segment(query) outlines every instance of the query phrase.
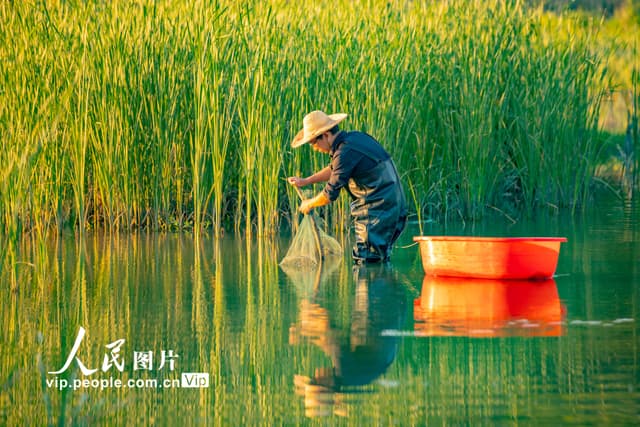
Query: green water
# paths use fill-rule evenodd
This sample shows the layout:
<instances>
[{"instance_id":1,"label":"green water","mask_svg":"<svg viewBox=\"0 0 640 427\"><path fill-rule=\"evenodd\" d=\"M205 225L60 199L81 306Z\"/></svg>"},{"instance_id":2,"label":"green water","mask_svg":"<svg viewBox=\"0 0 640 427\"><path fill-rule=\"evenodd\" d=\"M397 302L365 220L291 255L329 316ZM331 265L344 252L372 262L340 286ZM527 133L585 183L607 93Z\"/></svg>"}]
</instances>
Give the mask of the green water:
<instances>
[{"instance_id":1,"label":"green water","mask_svg":"<svg viewBox=\"0 0 640 427\"><path fill-rule=\"evenodd\" d=\"M465 324L471 311L490 314L494 310L489 292L472 301L460 294L456 312L439 311L431 323L418 311L425 291L417 247L397 248L391 267L353 268L348 257L325 268L321 275L299 271L286 274L277 266L290 238L270 242L204 238L197 242L189 235L89 236L81 242L69 236L45 245L25 242L19 249L15 270L3 272L0 294L2 327L0 331L0 425L207 425L286 425L309 424L399 425L640 425L640 208L611 203L573 218L563 214L512 223L502 217L472 225L425 224L424 234L514 235L565 236L555 280L545 284L548 296L520 300L524 315ZM179 388L184 373L192 384L205 377L188 373L208 373L208 388ZM67 369L60 372L74 346L80 327L87 331ZM419 229L414 223L397 244L407 246ZM74 389L61 387L63 380L89 383ZM134 381L133 387L113 387L115 381ZM97 372L84 375L78 362ZM159 387L167 380L177 380L172 387ZM539 314L550 306L554 314ZM535 294L540 288L522 287Z\"/></svg>"}]
</instances>

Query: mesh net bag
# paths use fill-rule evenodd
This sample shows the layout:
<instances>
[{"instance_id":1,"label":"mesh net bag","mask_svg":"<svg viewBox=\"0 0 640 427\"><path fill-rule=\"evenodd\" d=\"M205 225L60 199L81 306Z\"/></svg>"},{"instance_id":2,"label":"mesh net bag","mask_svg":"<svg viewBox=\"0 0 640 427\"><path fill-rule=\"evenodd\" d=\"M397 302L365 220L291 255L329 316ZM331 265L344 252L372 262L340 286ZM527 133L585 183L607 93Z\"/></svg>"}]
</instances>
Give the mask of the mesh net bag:
<instances>
[{"instance_id":1,"label":"mesh net bag","mask_svg":"<svg viewBox=\"0 0 640 427\"><path fill-rule=\"evenodd\" d=\"M285 256L280 263L281 267L299 268L303 269L314 268L321 264L322 259L330 257L340 257L343 253L342 247L337 241L322 230L317 224L315 218L311 215L305 215L301 222L298 230Z\"/></svg>"}]
</instances>

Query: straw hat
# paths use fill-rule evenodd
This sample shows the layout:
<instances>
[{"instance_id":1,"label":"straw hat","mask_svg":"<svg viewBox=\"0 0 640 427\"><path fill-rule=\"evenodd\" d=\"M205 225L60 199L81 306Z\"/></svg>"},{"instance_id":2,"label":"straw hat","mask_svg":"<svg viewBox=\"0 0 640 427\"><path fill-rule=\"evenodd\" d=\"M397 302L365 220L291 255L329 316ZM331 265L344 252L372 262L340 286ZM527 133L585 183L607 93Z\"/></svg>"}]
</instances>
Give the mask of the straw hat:
<instances>
[{"instance_id":1,"label":"straw hat","mask_svg":"<svg viewBox=\"0 0 640 427\"><path fill-rule=\"evenodd\" d=\"M303 120L303 128L295 137L291 143L292 147L295 148L307 143L328 130L332 128L346 118L348 114L340 113L328 115L321 111L313 111L305 116Z\"/></svg>"}]
</instances>

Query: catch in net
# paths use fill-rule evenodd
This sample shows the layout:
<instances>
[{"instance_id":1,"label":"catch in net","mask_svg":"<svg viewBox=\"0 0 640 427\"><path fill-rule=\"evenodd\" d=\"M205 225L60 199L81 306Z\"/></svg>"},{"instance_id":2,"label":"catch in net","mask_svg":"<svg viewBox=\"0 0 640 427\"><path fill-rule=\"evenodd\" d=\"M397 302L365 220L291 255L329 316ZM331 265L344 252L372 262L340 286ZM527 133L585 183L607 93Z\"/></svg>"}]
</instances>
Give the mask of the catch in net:
<instances>
[{"instance_id":1,"label":"catch in net","mask_svg":"<svg viewBox=\"0 0 640 427\"><path fill-rule=\"evenodd\" d=\"M337 240L330 236L319 227L315 217L309 214L304 216L285 256L280 263L282 267L307 269L308 268L314 268L322 264L322 260L329 257L340 257L343 253L342 247Z\"/></svg>"}]
</instances>

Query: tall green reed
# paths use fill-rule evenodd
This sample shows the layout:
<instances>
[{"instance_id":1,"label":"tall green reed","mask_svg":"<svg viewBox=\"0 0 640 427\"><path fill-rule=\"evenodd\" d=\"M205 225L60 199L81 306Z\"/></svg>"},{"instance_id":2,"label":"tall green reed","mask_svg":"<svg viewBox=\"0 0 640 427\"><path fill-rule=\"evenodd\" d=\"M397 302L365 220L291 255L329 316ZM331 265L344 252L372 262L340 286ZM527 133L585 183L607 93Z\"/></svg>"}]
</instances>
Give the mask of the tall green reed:
<instances>
[{"instance_id":1,"label":"tall green reed","mask_svg":"<svg viewBox=\"0 0 640 427\"><path fill-rule=\"evenodd\" d=\"M355 4L285 5L275 0L251 5L222 2L59 3L3 3L0 56L3 60L0 125L7 154L28 146L36 166L28 175L32 186L12 184L10 190L28 200L19 216L29 229L93 228L122 229L213 229L218 236L225 227L263 236L274 234L284 211L292 215L297 198L281 177L292 174L309 175L329 162L306 147L293 151L287 145L302 124L302 116L313 109L350 113L342 128L368 131L392 153L405 183L412 182L419 210L428 216L478 218L489 208L515 214L532 213L541 206L581 206L589 201L598 145L593 134L600 96L600 76L595 73L601 58L591 52L590 30L566 17L550 17L539 10L528 10L517 1L412 3L372 1L367 9ZM348 201L345 197L326 212L337 231L348 219ZM18 216L3 214L2 228L17 227ZM13 162L3 156L0 170L9 171ZM6 191L0 203L10 204ZM322 22L334 22L330 32ZM367 18L354 23L352 16Z\"/></svg>"}]
</instances>

